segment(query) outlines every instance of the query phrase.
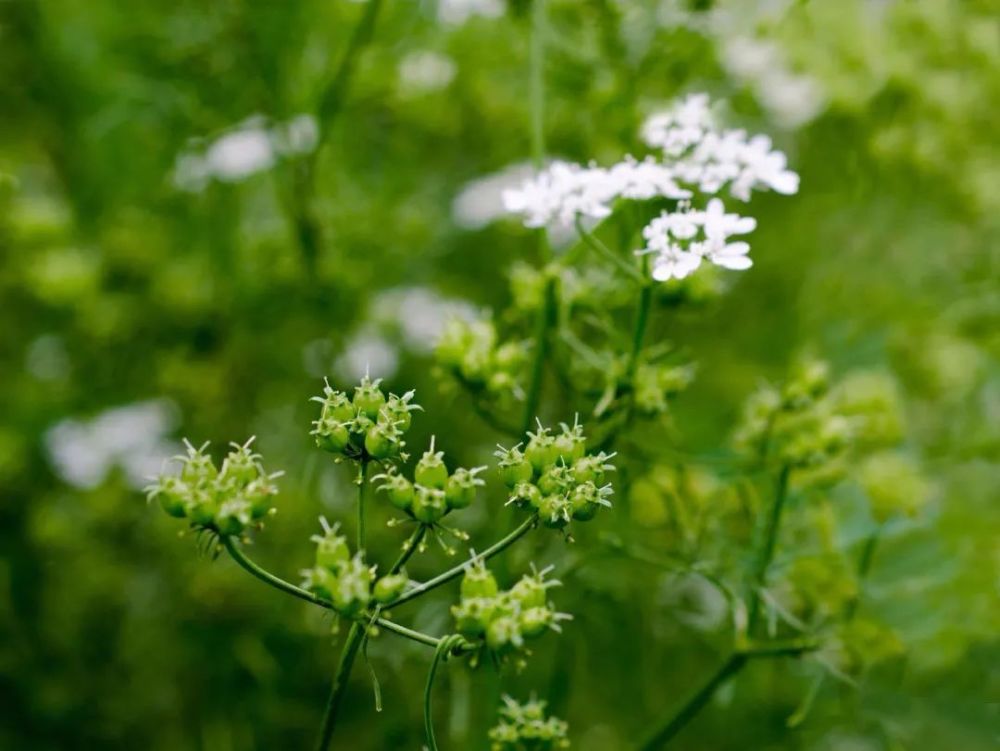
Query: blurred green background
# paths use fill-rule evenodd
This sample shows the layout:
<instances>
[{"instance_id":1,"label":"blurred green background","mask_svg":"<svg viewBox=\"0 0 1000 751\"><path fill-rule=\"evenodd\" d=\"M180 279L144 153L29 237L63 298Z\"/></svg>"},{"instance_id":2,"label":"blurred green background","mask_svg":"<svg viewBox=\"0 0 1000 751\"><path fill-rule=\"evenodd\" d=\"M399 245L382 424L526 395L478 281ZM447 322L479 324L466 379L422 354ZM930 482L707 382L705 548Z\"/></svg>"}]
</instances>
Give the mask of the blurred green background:
<instances>
[{"instance_id":1,"label":"blurred green background","mask_svg":"<svg viewBox=\"0 0 1000 751\"><path fill-rule=\"evenodd\" d=\"M432 435L456 463L483 463L499 437L477 419L466 396L435 379L430 350L444 314L505 306L509 268L534 255L532 234L499 215L498 185L524 171L529 152L528 0L386 2L345 94L337 99L337 67L366 4L336 0L6 1L0 4L0 681L0 749L263 749L311 747L337 655L328 620L246 577L230 561L205 558L138 490L183 437L217 446L255 434L269 469L285 469L278 515L257 541L255 557L288 579L309 562L316 517L351 518L350 475L314 449L307 432L323 375L349 386L368 364L398 393L414 387L427 412L415 420L412 446ZM828 681L801 727L785 726L812 681L806 665L755 664L675 741L685 749L995 749L1000 729L1000 366L1000 164L997 150L1000 44L994 5L986 0L643 1L550 0L545 74L546 151L555 157L605 162L642 149L636 134L644 115L682 92L704 90L728 101L733 120L774 137L803 179L799 195L755 197L754 269L726 277L726 292L694 308L657 310L650 339L674 341L699 363L698 379L673 407L678 445L695 452L724 446L744 398L804 350L827 357L838 374L860 367L894 375L903 398L909 451L920 458L934 491L919 518L892 526L878 556L865 606L897 632L906 656L852 688ZM718 664L723 626L691 582L633 563L588 560L587 534L573 548L542 534L510 555L511 572L533 561L579 565L557 602L576 617L561 638L541 641L528 669L502 678L502 689L524 699L534 689L570 724L575 749L625 749ZM366 668L356 666L337 749L419 749L427 648L382 638L369 651L387 706L376 714ZM440 741L448 748L483 749L498 688L489 675L455 668L438 696ZM671 550L673 526L655 493L640 518L610 524L656 549ZM403 619L435 634L449 628L447 596L416 603ZM480 546L501 533L485 506L462 521ZM370 528L382 551L398 544L381 508ZM446 557L434 549L410 567L418 578L445 567Z\"/></svg>"}]
</instances>

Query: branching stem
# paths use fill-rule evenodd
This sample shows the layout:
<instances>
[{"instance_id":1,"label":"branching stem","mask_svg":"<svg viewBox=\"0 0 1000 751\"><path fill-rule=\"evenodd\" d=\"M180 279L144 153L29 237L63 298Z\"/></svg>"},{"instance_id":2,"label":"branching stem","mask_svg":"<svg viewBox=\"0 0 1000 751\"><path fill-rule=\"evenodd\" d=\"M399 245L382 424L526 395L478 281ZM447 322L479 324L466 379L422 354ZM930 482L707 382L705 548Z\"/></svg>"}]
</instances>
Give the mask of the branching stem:
<instances>
[{"instance_id":1,"label":"branching stem","mask_svg":"<svg viewBox=\"0 0 1000 751\"><path fill-rule=\"evenodd\" d=\"M500 553L519 539L535 526L537 516L533 515L506 536L473 558L462 563L423 583L406 592L392 602L385 606L385 609L392 609L426 593L464 574L465 571L471 560L486 560Z\"/></svg>"}]
</instances>

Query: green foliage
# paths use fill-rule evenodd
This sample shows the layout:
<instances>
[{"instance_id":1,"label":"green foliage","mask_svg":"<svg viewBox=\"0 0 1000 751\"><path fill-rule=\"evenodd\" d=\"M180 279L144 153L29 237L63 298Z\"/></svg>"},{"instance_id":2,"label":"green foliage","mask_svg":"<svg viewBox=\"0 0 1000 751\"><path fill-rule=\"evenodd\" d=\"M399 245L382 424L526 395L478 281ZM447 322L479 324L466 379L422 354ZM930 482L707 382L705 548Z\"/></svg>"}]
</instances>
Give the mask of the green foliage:
<instances>
[{"instance_id":1,"label":"green foliage","mask_svg":"<svg viewBox=\"0 0 1000 751\"><path fill-rule=\"evenodd\" d=\"M5 703L0 748L295 749L312 745L346 633L331 637L329 612L366 628L355 646L378 676L383 712L374 711L369 673L358 664L347 682L334 739L345 748L417 748L425 742L418 704L433 649L371 621L373 616L437 637L479 618L485 630L439 671L431 714L441 748L629 748L672 718L723 665L726 679L672 741L677 748L990 748L995 739L997 604L1000 307L994 114L1000 76L992 5L980 1L751 3L642 0L545 3L542 128L544 156L601 165L649 151L639 138L644 119L687 91L711 91L721 122L772 135L802 179L796 196L755 195L752 269L738 272L704 264L690 276L651 286L641 230L668 202L621 201L601 224L549 235L500 215L498 189L476 182L526 163L532 154L532 2L495 3L504 13L442 22L439 3L142 3L19 0L0 9L4 117L0 125L0 674ZM542 509L549 524L489 563L496 593L464 593L453 531L482 554ZM513 635L557 623L553 605L514 605L532 561L564 582L554 598L575 620L516 650ZM220 139L250 131L272 145L259 170L203 170ZM218 546L251 551L256 561L282 575L305 567L306 587L289 597L241 574ZM184 437L259 436L225 455L191 447L178 468L138 495ZM365 470L367 541L355 544L360 461L383 462ZM502 611L493 641L509 656L495 669L488 642L490 606ZM357 384L370 364L369 383L307 404L324 383ZM398 601L457 564L459 574L424 597ZM556 721L537 703L498 702L501 693L543 696ZM772 550L763 555L778 491L784 494ZM544 355L536 408L528 409L539 351ZM308 545L318 515L340 521ZM515 444L485 473L493 446ZM316 148L300 124L316 117ZM155 403L156 419L125 412Z\"/></svg>"}]
</instances>

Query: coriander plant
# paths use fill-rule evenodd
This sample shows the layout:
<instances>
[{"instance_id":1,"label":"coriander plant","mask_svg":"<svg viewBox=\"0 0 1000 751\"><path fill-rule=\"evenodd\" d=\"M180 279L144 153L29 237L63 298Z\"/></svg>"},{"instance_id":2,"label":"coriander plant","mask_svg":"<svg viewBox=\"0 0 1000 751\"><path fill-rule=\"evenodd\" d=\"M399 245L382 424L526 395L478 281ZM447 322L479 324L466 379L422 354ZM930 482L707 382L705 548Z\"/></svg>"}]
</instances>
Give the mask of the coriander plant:
<instances>
[{"instance_id":1,"label":"coriander plant","mask_svg":"<svg viewBox=\"0 0 1000 751\"><path fill-rule=\"evenodd\" d=\"M763 386L750 396L728 451L709 473L704 460L672 446L671 404L696 378L695 356L648 337L653 317L720 293L729 273L752 268L748 238L757 223L746 207L758 190L793 195L800 181L768 137L725 126L722 111L706 94L689 94L648 117L639 134L648 152L607 165L545 160L543 104L544 2L532 4L533 177L503 193L503 206L527 227L524 259L511 265L509 305L491 317L451 321L436 348L439 381L466 392L470 405L501 438L494 467L457 467L431 444L414 451L405 438L422 410L413 391L395 395L367 375L354 389L324 386L311 432L319 449L352 468L357 489L355 519L319 520L312 560L298 585L259 566L246 550L275 508L280 472L267 473L251 441L234 445L218 465L208 450L190 445L176 472L164 473L148 492L169 515L187 521L210 551L226 553L247 572L277 590L330 612L347 630L319 734L318 750L330 748L352 667L372 639L406 639L427 646L429 659L423 706L427 748L436 751L433 704L435 681L445 663L463 663L472 669L515 670L548 646L573 616L558 609L559 587L572 587L581 569L608 555L698 578L724 600L730 637L720 665L689 697L652 718L636 749L660 749L706 706L720 688L754 661L810 660L812 682L790 724L805 722L810 703L827 679L855 682L869 667L898 653L899 645L886 627L862 617L864 586L883 527L895 517L915 512L928 491L919 471L898 448L902 438L893 384L877 374L855 372L836 382L823 362L804 356L782 384ZM626 515L596 538L594 554L577 562L497 576L490 568L492 560L531 533L555 535L570 545L577 525L603 525L622 512ZM506 698L489 738L494 749L554 749L569 746L567 723L546 715L544 700ZM674 549L653 549L641 544L637 521L628 514L640 492L667 495L676 506ZM829 512L830 488L851 485L869 501L871 526L862 540L843 544ZM406 605L454 582L449 633L427 634L405 625ZM470 547L461 512L474 504L489 504L492 519L504 504L520 515L515 524ZM372 550L365 530L371 503L386 503L396 511L395 526L408 531L397 550ZM429 539L462 559L427 580L411 581L406 564L429 549ZM364 47L378 3L371 0L352 54ZM793 545L822 557L780 557L778 552ZM668 464L649 444L677 450L678 461Z\"/></svg>"}]
</instances>

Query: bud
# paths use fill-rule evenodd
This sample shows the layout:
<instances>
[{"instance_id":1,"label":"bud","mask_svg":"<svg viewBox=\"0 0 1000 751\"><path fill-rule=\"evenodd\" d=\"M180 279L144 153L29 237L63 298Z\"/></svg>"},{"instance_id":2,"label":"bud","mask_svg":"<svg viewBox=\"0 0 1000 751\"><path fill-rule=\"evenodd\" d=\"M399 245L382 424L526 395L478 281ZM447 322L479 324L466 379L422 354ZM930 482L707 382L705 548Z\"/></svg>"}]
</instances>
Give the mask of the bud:
<instances>
[{"instance_id":1,"label":"bud","mask_svg":"<svg viewBox=\"0 0 1000 751\"><path fill-rule=\"evenodd\" d=\"M316 446L323 450L332 453L342 453L350 443L350 434L349 423L339 421L331 417L314 421L314 430L310 433L315 436Z\"/></svg>"},{"instance_id":2,"label":"bud","mask_svg":"<svg viewBox=\"0 0 1000 751\"><path fill-rule=\"evenodd\" d=\"M441 490L445 488L448 478L448 473L443 458L443 452L434 452L434 438L432 437L430 449L422 455L414 471L414 479L417 484L430 488L435 488Z\"/></svg>"},{"instance_id":3,"label":"bud","mask_svg":"<svg viewBox=\"0 0 1000 751\"><path fill-rule=\"evenodd\" d=\"M409 430L412 420L411 411L423 409L418 405L409 403L415 393L412 389L401 397L391 394L388 399L380 414L380 418L384 416L389 422L396 426L398 430L404 433Z\"/></svg>"},{"instance_id":4,"label":"bud","mask_svg":"<svg viewBox=\"0 0 1000 751\"><path fill-rule=\"evenodd\" d=\"M503 616L492 620L487 628L486 635L486 643L490 650L501 655L505 654L523 645L523 639L518 621L514 616Z\"/></svg>"},{"instance_id":5,"label":"bud","mask_svg":"<svg viewBox=\"0 0 1000 751\"><path fill-rule=\"evenodd\" d=\"M157 482L152 484L146 488L148 501L157 500L162 508L167 514L176 518L183 518L188 514L186 509L190 492L186 484L178 477L166 475L159 478Z\"/></svg>"},{"instance_id":6,"label":"bud","mask_svg":"<svg viewBox=\"0 0 1000 751\"><path fill-rule=\"evenodd\" d=\"M215 515L214 523L220 535L227 536L240 535L250 523L252 517L250 504L245 500L238 498L232 498L221 503Z\"/></svg>"},{"instance_id":7,"label":"bud","mask_svg":"<svg viewBox=\"0 0 1000 751\"><path fill-rule=\"evenodd\" d=\"M518 507L523 508L531 507L538 510L542 502L543 496L539 488L530 482L525 482L517 485L509 501L515 503Z\"/></svg>"},{"instance_id":8,"label":"bud","mask_svg":"<svg viewBox=\"0 0 1000 751\"><path fill-rule=\"evenodd\" d=\"M367 429L364 442L365 449L369 456L382 461L398 454L401 446L400 438L401 434L400 430L391 423L380 421Z\"/></svg>"},{"instance_id":9,"label":"bud","mask_svg":"<svg viewBox=\"0 0 1000 751\"><path fill-rule=\"evenodd\" d=\"M495 597L499 591L497 583L492 573L485 567L485 563L481 560L477 560L466 568L460 588L460 594L462 599Z\"/></svg>"},{"instance_id":10,"label":"bud","mask_svg":"<svg viewBox=\"0 0 1000 751\"><path fill-rule=\"evenodd\" d=\"M418 521L430 524L440 520L448 510L447 502L444 491L434 488L427 487L421 484L417 484L414 489L414 495L411 512Z\"/></svg>"},{"instance_id":11,"label":"bud","mask_svg":"<svg viewBox=\"0 0 1000 751\"><path fill-rule=\"evenodd\" d=\"M513 488L520 483L531 481L533 474L532 464L528 461L520 450L519 445L507 450L503 446L498 446L498 450L494 453L498 460L498 466L501 479L508 488Z\"/></svg>"},{"instance_id":12,"label":"bud","mask_svg":"<svg viewBox=\"0 0 1000 751\"><path fill-rule=\"evenodd\" d=\"M388 604L401 595L408 585L409 581L405 574L401 573L387 575L379 579L375 584L373 591L374 598L379 604L384 605Z\"/></svg>"},{"instance_id":13,"label":"bud","mask_svg":"<svg viewBox=\"0 0 1000 751\"><path fill-rule=\"evenodd\" d=\"M353 399L353 406L357 413L364 415L373 421L377 419L379 413L386 401L385 396L379 387L381 379L373 381L366 375L362 380L360 385L356 387Z\"/></svg>"},{"instance_id":14,"label":"bud","mask_svg":"<svg viewBox=\"0 0 1000 751\"><path fill-rule=\"evenodd\" d=\"M336 574L350 562L350 552L346 538L338 533L338 524L331 527L322 516L320 520L324 528L324 535L314 535L311 539L316 543L315 564L317 568L325 569Z\"/></svg>"},{"instance_id":15,"label":"bud","mask_svg":"<svg viewBox=\"0 0 1000 751\"><path fill-rule=\"evenodd\" d=\"M413 506L414 496L414 488L411 482L401 475L396 474L378 476L385 480L379 489L385 491L391 504L398 509L409 512Z\"/></svg>"},{"instance_id":16,"label":"bud","mask_svg":"<svg viewBox=\"0 0 1000 751\"><path fill-rule=\"evenodd\" d=\"M466 508L475 500L476 488L485 484L483 480L477 477L476 474L486 469L484 466L471 469L459 468L448 478L445 490L446 501L449 509L453 510Z\"/></svg>"},{"instance_id":17,"label":"bud","mask_svg":"<svg viewBox=\"0 0 1000 751\"><path fill-rule=\"evenodd\" d=\"M456 623L456 630L468 638L476 638L484 636L496 610L496 603L492 597L473 597L471 598L463 598L459 604L452 606L451 611Z\"/></svg>"},{"instance_id":18,"label":"bud","mask_svg":"<svg viewBox=\"0 0 1000 751\"><path fill-rule=\"evenodd\" d=\"M530 439L524 453L526 458L531 465L536 475L540 475L550 466L554 464L558 457L558 451L555 446L555 442L548 429L539 426L537 433L528 433Z\"/></svg>"}]
</instances>

